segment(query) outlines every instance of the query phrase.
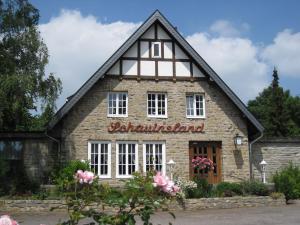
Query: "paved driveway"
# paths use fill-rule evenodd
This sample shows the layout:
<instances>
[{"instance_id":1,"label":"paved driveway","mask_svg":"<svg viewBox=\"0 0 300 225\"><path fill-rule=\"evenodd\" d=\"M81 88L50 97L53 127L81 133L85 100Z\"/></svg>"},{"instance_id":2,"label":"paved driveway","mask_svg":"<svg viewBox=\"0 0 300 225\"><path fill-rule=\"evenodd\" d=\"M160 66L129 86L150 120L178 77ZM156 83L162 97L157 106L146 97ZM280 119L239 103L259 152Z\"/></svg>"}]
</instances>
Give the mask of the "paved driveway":
<instances>
[{"instance_id":1,"label":"paved driveway","mask_svg":"<svg viewBox=\"0 0 300 225\"><path fill-rule=\"evenodd\" d=\"M300 204L294 204L281 207L269 207L247 208L233 209L211 210L203 210L192 212L183 212L185 211L175 212L176 220L173 220L168 214L160 213L154 216L153 219L154 224L167 225L169 221L176 225L196 225L200 224L207 225L300 225ZM55 225L59 219L67 218L64 213L53 212L49 213L25 213L13 214L13 217L19 221L23 225L38 225L42 223L49 225Z\"/></svg>"}]
</instances>

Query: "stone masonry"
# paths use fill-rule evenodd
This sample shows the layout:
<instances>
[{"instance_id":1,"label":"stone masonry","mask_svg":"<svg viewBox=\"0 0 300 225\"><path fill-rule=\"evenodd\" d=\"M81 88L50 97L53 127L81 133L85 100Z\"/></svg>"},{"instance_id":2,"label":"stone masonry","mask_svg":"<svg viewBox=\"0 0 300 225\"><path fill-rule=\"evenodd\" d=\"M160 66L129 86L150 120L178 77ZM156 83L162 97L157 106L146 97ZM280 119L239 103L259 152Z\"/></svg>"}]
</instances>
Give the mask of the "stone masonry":
<instances>
[{"instance_id":1,"label":"stone masonry","mask_svg":"<svg viewBox=\"0 0 300 225\"><path fill-rule=\"evenodd\" d=\"M178 176L186 178L189 178L189 157L188 153L189 145L189 141L222 141L222 180L227 181L240 181L245 179L249 179L249 160L248 145L247 122L235 105L229 99L214 83L207 80L193 81L181 81L161 80L157 81L153 80L120 79L107 76L97 82L60 123L60 129L56 132L61 132L62 142L62 152L65 160L74 159L88 159L88 141L111 141L112 145L112 164L111 169L112 179L104 179L111 184L120 184L116 178L115 180L116 157L115 153L116 141L138 141L139 169L143 168L142 164L143 162L142 145L143 141L165 141L166 145L166 162L172 158L176 163L175 169ZM108 133L107 128L111 122L116 122L118 121L125 124L129 122L136 124L158 124L173 125L177 123L185 125L199 125L204 122L204 133ZM124 118L107 118L107 93L112 91L128 92L128 117ZM147 118L147 92L162 92L167 93L168 100L167 104L168 118L164 119L158 118ZM186 93L205 93L205 101L206 119L190 119L186 118ZM237 133L243 136L243 145L237 150L234 144L234 137Z\"/></svg>"},{"instance_id":2,"label":"stone masonry","mask_svg":"<svg viewBox=\"0 0 300 225\"><path fill-rule=\"evenodd\" d=\"M293 163L295 165L300 165L300 138L266 138L258 142L253 145L252 155L253 169L253 174L256 179L261 179L261 168L259 164L263 159L267 162L266 173L266 177L268 182L272 182L272 178L273 174L289 164L289 163Z\"/></svg>"}]
</instances>

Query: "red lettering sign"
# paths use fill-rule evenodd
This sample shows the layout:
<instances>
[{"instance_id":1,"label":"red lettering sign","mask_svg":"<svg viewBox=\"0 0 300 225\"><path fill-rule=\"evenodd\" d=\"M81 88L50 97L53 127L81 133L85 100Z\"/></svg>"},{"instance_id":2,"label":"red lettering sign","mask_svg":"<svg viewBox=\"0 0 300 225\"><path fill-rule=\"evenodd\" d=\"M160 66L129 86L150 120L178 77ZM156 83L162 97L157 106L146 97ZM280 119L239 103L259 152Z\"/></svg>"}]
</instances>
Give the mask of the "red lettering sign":
<instances>
[{"instance_id":1,"label":"red lettering sign","mask_svg":"<svg viewBox=\"0 0 300 225\"><path fill-rule=\"evenodd\" d=\"M146 124L139 124L135 125L130 122L126 125L119 122L111 122L108 128L108 131L112 133L115 132L120 132L124 133L133 132L144 133L142 132L153 133L160 133L158 132L167 133L177 133L186 132L199 133L203 133L204 131L204 122L199 125L183 125L179 123L177 123L174 125L159 125L155 123L154 125Z\"/></svg>"}]
</instances>

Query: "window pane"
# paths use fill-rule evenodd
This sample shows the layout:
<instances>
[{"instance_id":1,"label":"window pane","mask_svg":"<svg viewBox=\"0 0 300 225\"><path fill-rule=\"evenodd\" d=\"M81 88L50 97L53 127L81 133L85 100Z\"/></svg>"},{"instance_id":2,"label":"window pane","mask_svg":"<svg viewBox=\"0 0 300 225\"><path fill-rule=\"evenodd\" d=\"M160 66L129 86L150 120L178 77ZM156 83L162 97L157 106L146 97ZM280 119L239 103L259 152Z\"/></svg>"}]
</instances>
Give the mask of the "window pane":
<instances>
[{"instance_id":1,"label":"window pane","mask_svg":"<svg viewBox=\"0 0 300 225\"><path fill-rule=\"evenodd\" d=\"M154 56L160 56L160 48L159 50L160 45L158 44L154 44Z\"/></svg>"},{"instance_id":2,"label":"window pane","mask_svg":"<svg viewBox=\"0 0 300 225\"><path fill-rule=\"evenodd\" d=\"M186 102L187 112L187 116L193 116L194 114L194 107L193 100L194 102L193 96L186 96Z\"/></svg>"}]
</instances>

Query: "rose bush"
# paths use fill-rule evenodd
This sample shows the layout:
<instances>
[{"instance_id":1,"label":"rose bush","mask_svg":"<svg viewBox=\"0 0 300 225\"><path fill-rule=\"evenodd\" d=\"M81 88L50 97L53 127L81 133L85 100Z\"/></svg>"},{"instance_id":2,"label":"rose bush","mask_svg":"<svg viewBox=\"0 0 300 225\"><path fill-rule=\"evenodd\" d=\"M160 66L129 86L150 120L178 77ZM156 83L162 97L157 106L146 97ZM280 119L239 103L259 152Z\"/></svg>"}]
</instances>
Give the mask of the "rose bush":
<instances>
[{"instance_id":1,"label":"rose bush","mask_svg":"<svg viewBox=\"0 0 300 225\"><path fill-rule=\"evenodd\" d=\"M4 215L0 217L0 225L18 225L18 223L7 215Z\"/></svg>"},{"instance_id":2,"label":"rose bush","mask_svg":"<svg viewBox=\"0 0 300 225\"><path fill-rule=\"evenodd\" d=\"M212 160L208 159L209 158L201 157L198 156L194 159L192 159L192 164L194 168L199 168L197 169L203 170L207 169L209 170L213 170L214 168Z\"/></svg>"},{"instance_id":3,"label":"rose bush","mask_svg":"<svg viewBox=\"0 0 300 225\"><path fill-rule=\"evenodd\" d=\"M145 175L139 173L135 173L132 178L125 181L123 188L115 188L111 187L107 184L101 184L99 178L89 171L77 170L72 179L60 179L59 188L63 194L68 212L69 220L60 223L57 225L77 225L82 219L89 218L95 221L87 224L91 225L93 224L122 225L126 224L131 225L135 224L138 216L144 225L151 225L150 219L153 214L158 210L168 211L168 202L180 196L180 188L166 176L160 173L150 172ZM173 214L170 211L169 213L175 218Z\"/></svg>"}]
</instances>

